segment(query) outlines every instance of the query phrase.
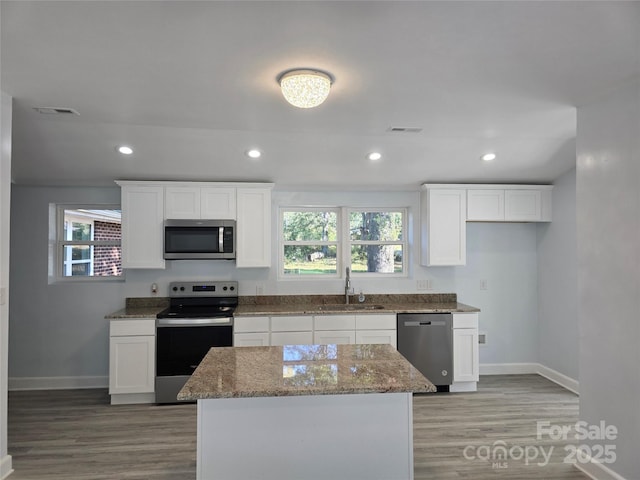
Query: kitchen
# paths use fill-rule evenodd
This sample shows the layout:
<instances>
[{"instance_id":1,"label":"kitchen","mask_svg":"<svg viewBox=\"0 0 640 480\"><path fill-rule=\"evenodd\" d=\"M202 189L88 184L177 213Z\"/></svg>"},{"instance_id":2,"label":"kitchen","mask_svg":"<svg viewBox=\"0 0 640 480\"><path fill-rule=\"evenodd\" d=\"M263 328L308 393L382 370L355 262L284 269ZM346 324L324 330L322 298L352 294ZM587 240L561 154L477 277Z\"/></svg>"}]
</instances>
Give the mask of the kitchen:
<instances>
[{"instance_id":1,"label":"kitchen","mask_svg":"<svg viewBox=\"0 0 640 480\"><path fill-rule=\"evenodd\" d=\"M3 195L11 177L11 267L10 314L3 314L4 327L8 325L8 376L10 389L105 387L108 369L108 326L103 315L122 308L125 297L152 297L151 285L158 285L158 296L167 296L170 281L214 278L239 281L241 295L341 294L345 278L301 281L279 280L275 261L280 253L276 235L280 208L295 206L406 208L409 251L406 277L380 278L352 277L353 288L366 294L413 293L426 286L433 292L456 292L460 301L481 308L480 329L487 339L480 349L481 373L545 373L577 390L579 380L581 409L588 419L605 419L621 428L634 408L635 397L614 400L618 413L611 411L609 395L622 384L636 386L625 365L638 365L626 357L638 339L635 325L624 320L637 302L631 294L621 301L618 293L637 285L637 272L625 272L623 263L612 263L622 270L614 275L591 249L601 238L612 258L633 258L626 237L637 233L618 228L625 212L609 212L608 201L612 190L636 200L637 184L624 184L638 178L629 154L619 154L628 161L608 165L622 176L605 177L606 170L595 168L593 151L599 151L598 119L631 115L613 123L616 144L632 143L638 114L619 108L633 99L637 67L623 59L637 57L637 47L627 47L629 39L637 39L637 5L594 5L581 11L595 38L579 35L569 7L524 5L527 15L515 7L475 6L473 12L495 20L496 11L525 23L522 16L532 15L528 39L547 16L543 8L555 8L557 22L549 35L550 45L558 45L567 27L585 46L571 45L590 68L564 68L568 84L558 81L557 92L571 92L570 82L585 86L567 99L567 105L578 105L577 162L575 152L575 106L558 105L540 121L522 115L523 129L540 129L540 123L574 127L556 130L543 148L514 131L490 166L478 160L490 138L470 133L441 110L439 120L417 125L428 130L429 147L441 153L395 169L404 156L423 158L418 133L352 133L361 149L385 142L383 161L373 165L347 141L352 132L322 129L324 136L314 136L332 103L339 105L355 94L357 71L325 65L337 78L327 103L316 112L292 113L281 102L271 71L252 97L268 96L277 107L275 119L297 114L287 126L299 135L282 137L269 130L253 136L235 131L241 120L230 112L208 130L186 116L181 129L189 138L180 138L160 117L130 126L125 139L97 119L85 125L90 108L81 108L82 98L66 95L49 98L20 92L4 66L16 65L14 57L5 55L5 35L16 35L16 25L35 35L26 24L4 25L10 10L3 1L3 89L14 96L14 147L11 176L2 171ZM133 178L141 180L273 181L271 268L236 268L233 262L168 261L165 269L127 270L124 282L56 282L51 280L48 249L50 204L120 205L120 190L112 181ZM467 223L467 265L456 267L423 267L420 258L420 183L553 183L553 221L549 223ZM41 104L79 108L80 116L66 119L43 117L37 120L43 144L53 147L57 135L72 135L72 143L85 138L90 142L79 158L96 158L108 174L98 179L82 163L36 166L31 159L39 158L20 127ZM615 471L627 478L637 478L637 461L628 449L637 442L638 430L621 432ZM421 15L447 18L483 38L470 24L469 12L437 4ZM601 320L593 317L592 310L607 318L606 304L622 322L603 346L599 341ZM522 158L529 149L552 166L544 172L540 166L505 166L500 160ZM146 137L145 149L124 160L114 151L116 142L133 142ZM411 109L406 117L382 118L376 132L398 124L409 126L424 119ZM435 160L446 152L452 158L474 158L448 172ZM59 9L60 19L94 17L85 4L73 13ZM265 151L264 159L249 160L242 153L256 141ZM281 71L310 61L294 56L268 68ZM392 12L382 3L374 13L392 22L400 20L400 10ZM457 134L480 137L463 155ZM48 157L74 157L68 144L49 151ZM615 68L599 68L612 51L621 52ZM583 85L576 76L597 71L605 77ZM97 125L107 127L109 141L92 138ZM43 10L31 21L42 31L47 16ZM187 146L202 163L193 165L184 158ZM144 22L145 13L133 8L130 22ZM284 162L282 177L274 178L275 158ZM487 68L485 80L475 79L476 85L498 81ZM49 81L60 88L67 80L61 72ZM619 95L601 100L604 90L616 87ZM592 304L608 294L618 303ZM130 42L148 45L129 30ZM91 32L87 33L91 48L99 48ZM538 50L529 44L520 46L532 55ZM586 57L599 48L603 50L588 62ZM171 85L160 82L161 90L172 92ZM356 161L345 162L344 150ZM527 84L523 78L514 78L517 85ZM305 157L316 167L300 164ZM34 70L31 78L46 78ZM601 276L587 275L592 268ZM502 130L509 131L503 117ZM8 217L3 211L3 228Z\"/></svg>"}]
</instances>

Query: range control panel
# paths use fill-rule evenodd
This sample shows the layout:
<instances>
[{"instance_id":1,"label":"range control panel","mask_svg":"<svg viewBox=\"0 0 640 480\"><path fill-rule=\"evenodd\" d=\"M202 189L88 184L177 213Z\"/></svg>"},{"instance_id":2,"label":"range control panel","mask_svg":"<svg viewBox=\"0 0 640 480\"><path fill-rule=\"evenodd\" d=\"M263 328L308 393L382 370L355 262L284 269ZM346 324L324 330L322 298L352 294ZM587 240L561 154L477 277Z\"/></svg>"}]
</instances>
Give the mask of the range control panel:
<instances>
[{"instance_id":1,"label":"range control panel","mask_svg":"<svg viewBox=\"0 0 640 480\"><path fill-rule=\"evenodd\" d=\"M203 282L171 282L169 286L169 293L170 297L227 297L238 296L238 282L234 281L205 281Z\"/></svg>"}]
</instances>

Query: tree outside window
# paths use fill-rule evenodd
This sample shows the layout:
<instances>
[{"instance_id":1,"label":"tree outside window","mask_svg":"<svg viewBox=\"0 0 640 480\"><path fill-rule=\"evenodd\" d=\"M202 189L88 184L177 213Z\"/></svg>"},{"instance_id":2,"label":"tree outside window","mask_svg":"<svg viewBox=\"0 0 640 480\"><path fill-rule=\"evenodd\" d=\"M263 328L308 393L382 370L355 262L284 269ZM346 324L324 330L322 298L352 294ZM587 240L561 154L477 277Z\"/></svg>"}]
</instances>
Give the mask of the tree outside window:
<instances>
[{"instance_id":1,"label":"tree outside window","mask_svg":"<svg viewBox=\"0 0 640 480\"><path fill-rule=\"evenodd\" d=\"M404 273L403 255L404 251L404 241L403 237L404 225L404 213L400 211L358 211L352 210L349 214L349 233L351 260L351 268L354 273L362 272L379 273Z\"/></svg>"},{"instance_id":2,"label":"tree outside window","mask_svg":"<svg viewBox=\"0 0 640 480\"><path fill-rule=\"evenodd\" d=\"M285 276L306 275L337 275L338 255L338 212L334 210L306 209L283 211L281 216L282 230L282 247L283 265L282 270Z\"/></svg>"}]
</instances>

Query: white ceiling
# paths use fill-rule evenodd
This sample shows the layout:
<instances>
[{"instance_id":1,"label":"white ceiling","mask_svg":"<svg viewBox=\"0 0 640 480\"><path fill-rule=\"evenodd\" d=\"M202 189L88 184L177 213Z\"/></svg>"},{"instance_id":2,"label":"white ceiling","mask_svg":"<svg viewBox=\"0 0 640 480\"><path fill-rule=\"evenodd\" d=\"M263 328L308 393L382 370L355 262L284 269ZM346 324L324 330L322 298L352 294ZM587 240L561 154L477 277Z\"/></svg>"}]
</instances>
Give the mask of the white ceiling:
<instances>
[{"instance_id":1,"label":"white ceiling","mask_svg":"<svg viewBox=\"0 0 640 480\"><path fill-rule=\"evenodd\" d=\"M640 76L640 2L404 2L140 1L35 2L1 1L1 89L14 97L13 180L20 184L113 186L113 179L142 179L224 181L273 181L281 188L364 189L414 189L423 182L549 182L575 165L576 108ZM285 103L275 79L280 72L295 67L312 67L328 71L336 78L329 99L317 109L299 110ZM68 107L79 111L79 116L53 116L36 113L33 107ZM260 160L249 160L243 153L252 146L265 152ZM390 133L389 127L422 127L421 133ZM132 156L123 157L114 148L123 143L136 149ZM382 151L383 159L375 164L364 158L372 150ZM495 151L499 157L489 164L478 159L485 151Z\"/></svg>"}]
</instances>

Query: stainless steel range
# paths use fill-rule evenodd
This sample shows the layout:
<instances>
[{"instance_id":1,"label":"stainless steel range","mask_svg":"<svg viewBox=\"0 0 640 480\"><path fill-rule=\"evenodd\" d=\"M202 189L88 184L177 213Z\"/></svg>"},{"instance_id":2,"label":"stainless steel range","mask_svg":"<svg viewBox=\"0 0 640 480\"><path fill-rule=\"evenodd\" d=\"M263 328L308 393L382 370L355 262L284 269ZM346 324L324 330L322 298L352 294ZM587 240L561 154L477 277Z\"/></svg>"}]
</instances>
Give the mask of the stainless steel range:
<instances>
[{"instance_id":1,"label":"stainless steel range","mask_svg":"<svg viewBox=\"0 0 640 480\"><path fill-rule=\"evenodd\" d=\"M211 347L233 346L233 312L238 303L238 283L231 281L213 282L170 282L170 306L157 315L156 326L156 379L155 383L156 403L178 403L177 394Z\"/></svg>"}]
</instances>

